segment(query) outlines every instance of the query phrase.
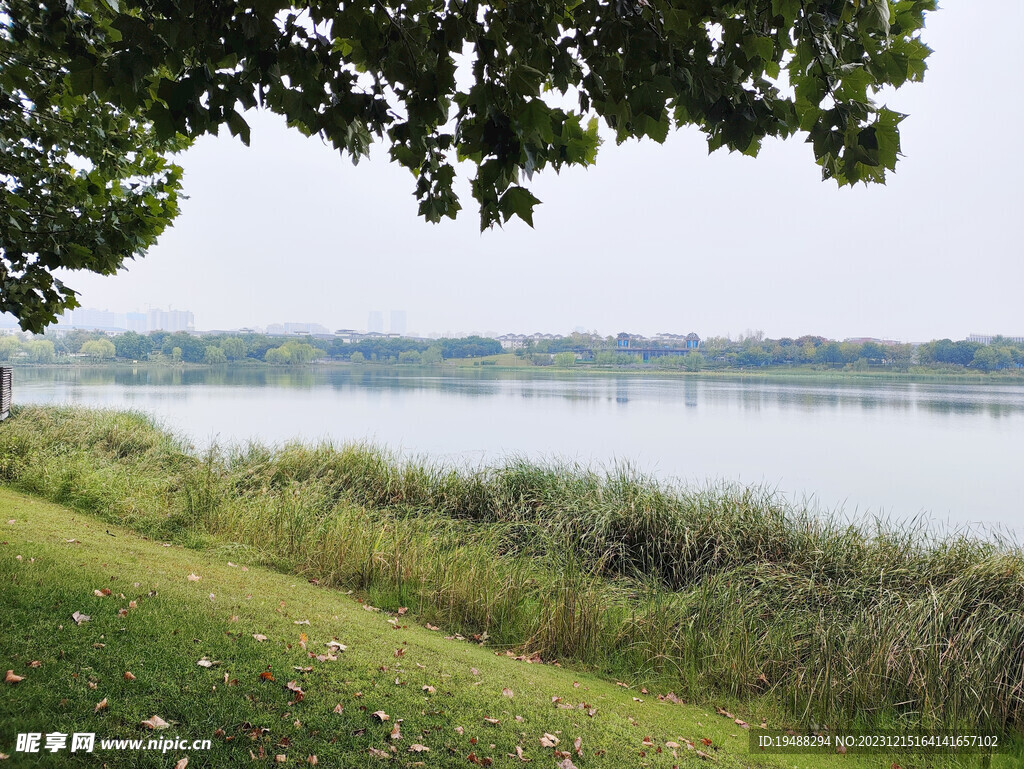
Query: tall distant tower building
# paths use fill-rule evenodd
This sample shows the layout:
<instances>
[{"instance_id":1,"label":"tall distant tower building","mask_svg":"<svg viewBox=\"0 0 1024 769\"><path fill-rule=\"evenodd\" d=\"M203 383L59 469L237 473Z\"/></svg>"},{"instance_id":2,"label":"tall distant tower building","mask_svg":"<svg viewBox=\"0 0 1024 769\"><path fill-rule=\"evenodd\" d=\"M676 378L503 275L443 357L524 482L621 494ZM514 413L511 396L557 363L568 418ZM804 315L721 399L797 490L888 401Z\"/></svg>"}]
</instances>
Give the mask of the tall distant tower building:
<instances>
[{"instance_id":1,"label":"tall distant tower building","mask_svg":"<svg viewBox=\"0 0 1024 769\"><path fill-rule=\"evenodd\" d=\"M384 333L384 319L383 312L378 310L371 310L368 317L367 331L371 333Z\"/></svg>"},{"instance_id":2,"label":"tall distant tower building","mask_svg":"<svg viewBox=\"0 0 1024 769\"><path fill-rule=\"evenodd\" d=\"M391 310L390 315L390 322L389 331L394 334L396 333L404 336L407 331L407 315L405 310Z\"/></svg>"}]
</instances>

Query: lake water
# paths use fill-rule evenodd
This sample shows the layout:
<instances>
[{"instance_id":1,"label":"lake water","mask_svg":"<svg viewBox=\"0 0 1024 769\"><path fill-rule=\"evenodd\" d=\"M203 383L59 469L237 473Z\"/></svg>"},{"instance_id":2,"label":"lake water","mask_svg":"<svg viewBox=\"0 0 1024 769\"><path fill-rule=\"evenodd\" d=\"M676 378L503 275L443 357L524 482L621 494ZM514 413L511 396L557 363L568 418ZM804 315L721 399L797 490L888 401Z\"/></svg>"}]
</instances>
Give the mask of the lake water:
<instances>
[{"instance_id":1,"label":"lake water","mask_svg":"<svg viewBox=\"0 0 1024 769\"><path fill-rule=\"evenodd\" d=\"M1024 386L1005 385L921 384L902 382L847 382L498 373L485 370L437 373L366 366L290 371L268 369L180 370L165 368L18 368L15 373L15 403L69 403L146 411L199 445L256 439L277 444L289 440L369 441L414 456L464 464L493 463L508 455L568 459L599 467L623 461L662 479L699 483L720 479L768 485L797 501L808 499L826 509L841 507L851 516L880 514L904 519L921 514L944 524L994 524L1024 535Z\"/></svg>"}]
</instances>

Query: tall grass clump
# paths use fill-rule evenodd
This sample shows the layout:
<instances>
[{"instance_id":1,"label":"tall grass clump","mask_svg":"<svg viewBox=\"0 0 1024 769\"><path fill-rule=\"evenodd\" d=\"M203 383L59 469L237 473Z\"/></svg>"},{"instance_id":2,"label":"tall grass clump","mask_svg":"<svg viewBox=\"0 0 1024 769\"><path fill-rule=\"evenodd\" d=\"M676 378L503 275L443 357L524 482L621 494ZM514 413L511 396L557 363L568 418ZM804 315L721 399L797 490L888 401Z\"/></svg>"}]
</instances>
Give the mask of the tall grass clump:
<instances>
[{"instance_id":1,"label":"tall grass clump","mask_svg":"<svg viewBox=\"0 0 1024 769\"><path fill-rule=\"evenodd\" d=\"M663 682L687 696L773 697L805 722L871 725L895 720L906 726L1018 730L1024 717L1024 559L1018 545L957 534L939 535L921 523L853 525L838 517L791 505L764 489L719 485L686 489L657 482L625 466L601 474L588 468L515 459L490 468L464 469L404 460L372 446L289 445L273 449L255 443L198 453L141 415L65 408L21 408L0 429L0 481L158 536L205 537L262 563L362 593L382 607L408 606L424 621L548 659L570 660L614 677Z\"/></svg>"}]
</instances>

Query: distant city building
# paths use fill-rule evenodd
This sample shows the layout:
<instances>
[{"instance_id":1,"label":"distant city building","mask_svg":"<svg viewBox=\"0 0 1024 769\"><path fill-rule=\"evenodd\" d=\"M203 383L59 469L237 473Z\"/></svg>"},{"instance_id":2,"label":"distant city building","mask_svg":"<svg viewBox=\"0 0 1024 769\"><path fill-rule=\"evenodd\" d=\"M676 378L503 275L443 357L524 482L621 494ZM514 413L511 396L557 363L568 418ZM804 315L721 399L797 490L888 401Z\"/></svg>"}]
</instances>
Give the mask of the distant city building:
<instances>
[{"instance_id":1,"label":"distant city building","mask_svg":"<svg viewBox=\"0 0 1024 769\"><path fill-rule=\"evenodd\" d=\"M405 335L407 331L407 315L405 310L390 310L390 317L389 332L393 334L397 334L401 336Z\"/></svg>"},{"instance_id":2,"label":"distant city building","mask_svg":"<svg viewBox=\"0 0 1024 769\"><path fill-rule=\"evenodd\" d=\"M991 343L998 335L968 334L966 341L979 343L987 345ZM1001 335L1003 339L1016 344L1024 344L1024 336L1009 336Z\"/></svg>"},{"instance_id":3,"label":"distant city building","mask_svg":"<svg viewBox=\"0 0 1024 769\"><path fill-rule=\"evenodd\" d=\"M371 310L368 316L367 331L370 333L375 333L384 334L384 319L383 312L378 310Z\"/></svg>"},{"instance_id":4,"label":"distant city building","mask_svg":"<svg viewBox=\"0 0 1024 769\"><path fill-rule=\"evenodd\" d=\"M193 331L195 327L194 315L191 311L179 310L169 310L151 309L148 313L148 331L166 331L170 332ZM74 311L76 326L78 311Z\"/></svg>"},{"instance_id":5,"label":"distant city building","mask_svg":"<svg viewBox=\"0 0 1024 769\"><path fill-rule=\"evenodd\" d=\"M127 330L142 334L146 334L149 330L147 314L139 312L128 312L125 317L126 322L125 325Z\"/></svg>"}]
</instances>

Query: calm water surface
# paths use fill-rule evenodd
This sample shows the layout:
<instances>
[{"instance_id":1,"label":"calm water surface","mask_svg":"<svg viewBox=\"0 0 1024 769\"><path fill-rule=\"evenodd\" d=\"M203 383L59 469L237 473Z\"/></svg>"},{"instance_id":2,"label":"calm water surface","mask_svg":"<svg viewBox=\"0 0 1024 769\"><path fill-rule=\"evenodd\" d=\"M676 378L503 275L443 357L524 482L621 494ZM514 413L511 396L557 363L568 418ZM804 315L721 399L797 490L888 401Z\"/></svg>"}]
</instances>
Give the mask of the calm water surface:
<instances>
[{"instance_id":1,"label":"calm water surface","mask_svg":"<svg viewBox=\"0 0 1024 769\"><path fill-rule=\"evenodd\" d=\"M276 444L289 440L371 441L407 454L466 464L493 463L508 455L568 459L600 467L622 460L663 479L702 483L722 479L770 485L794 500L809 499L825 509L841 507L850 515L879 514L902 518L923 514L936 521L953 524L997 524L1024 535L1024 386L711 379L481 373L438 374L366 367L293 372L264 369L193 370L151 369L16 369L16 403L68 403L142 410L201 445L258 439Z\"/></svg>"}]
</instances>

